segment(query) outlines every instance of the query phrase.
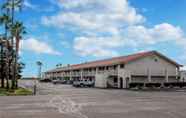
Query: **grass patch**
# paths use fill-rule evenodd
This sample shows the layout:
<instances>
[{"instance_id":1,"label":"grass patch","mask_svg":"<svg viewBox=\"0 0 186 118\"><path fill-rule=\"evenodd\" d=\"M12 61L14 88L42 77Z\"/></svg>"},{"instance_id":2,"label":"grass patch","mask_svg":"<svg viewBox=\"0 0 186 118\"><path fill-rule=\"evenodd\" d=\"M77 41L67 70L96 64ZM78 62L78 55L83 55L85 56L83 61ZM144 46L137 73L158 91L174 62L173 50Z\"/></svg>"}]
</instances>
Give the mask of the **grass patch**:
<instances>
[{"instance_id":1,"label":"grass patch","mask_svg":"<svg viewBox=\"0 0 186 118\"><path fill-rule=\"evenodd\" d=\"M7 95L7 90L2 88L0 88L0 96L4 96Z\"/></svg>"},{"instance_id":2,"label":"grass patch","mask_svg":"<svg viewBox=\"0 0 186 118\"><path fill-rule=\"evenodd\" d=\"M23 88L19 88L14 90L7 90L3 88L0 88L0 96L20 96L33 95L33 94L32 90Z\"/></svg>"},{"instance_id":3,"label":"grass patch","mask_svg":"<svg viewBox=\"0 0 186 118\"><path fill-rule=\"evenodd\" d=\"M32 91L30 89L20 88L16 90L15 90L14 94L15 92L15 95L32 95Z\"/></svg>"}]
</instances>

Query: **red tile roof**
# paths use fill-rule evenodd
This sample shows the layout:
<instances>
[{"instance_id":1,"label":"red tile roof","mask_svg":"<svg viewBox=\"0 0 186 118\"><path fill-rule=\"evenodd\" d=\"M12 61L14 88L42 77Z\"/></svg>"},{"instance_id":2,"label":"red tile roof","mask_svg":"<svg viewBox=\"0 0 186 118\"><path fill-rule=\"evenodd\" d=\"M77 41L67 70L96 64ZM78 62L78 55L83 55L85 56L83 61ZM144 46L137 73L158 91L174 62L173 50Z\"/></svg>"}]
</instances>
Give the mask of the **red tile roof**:
<instances>
[{"instance_id":1,"label":"red tile roof","mask_svg":"<svg viewBox=\"0 0 186 118\"><path fill-rule=\"evenodd\" d=\"M134 61L138 59L143 58L143 57L151 55L156 54L160 56L168 61L178 67L180 66L182 65L180 65L174 61L159 53L155 51L150 51L146 52L142 52L126 56L116 57L109 59L95 61L79 64L71 65L69 69L74 69L72 70L76 69L85 68L95 67L109 65L121 64L121 63L125 64L129 62ZM66 70L68 68L61 68L61 70ZM58 69L59 70L60 72L60 69Z\"/></svg>"},{"instance_id":2,"label":"red tile roof","mask_svg":"<svg viewBox=\"0 0 186 118\"><path fill-rule=\"evenodd\" d=\"M94 67L106 65L111 65L123 63L127 63L143 57L148 56L153 54L157 54L162 57L169 61L170 62L177 66L181 66L180 65L170 59L169 59L161 54L155 51L149 51L147 52L143 52L139 53L126 56L116 57L109 59L94 61L81 64L71 65L72 70L73 69L84 68Z\"/></svg>"}]
</instances>

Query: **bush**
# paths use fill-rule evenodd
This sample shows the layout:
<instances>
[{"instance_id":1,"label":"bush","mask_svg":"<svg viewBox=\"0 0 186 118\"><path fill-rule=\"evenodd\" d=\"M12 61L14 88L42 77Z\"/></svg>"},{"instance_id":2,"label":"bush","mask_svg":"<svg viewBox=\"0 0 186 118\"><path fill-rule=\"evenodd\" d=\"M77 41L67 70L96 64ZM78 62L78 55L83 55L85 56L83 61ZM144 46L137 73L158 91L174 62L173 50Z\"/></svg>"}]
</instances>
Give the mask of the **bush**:
<instances>
[{"instance_id":1,"label":"bush","mask_svg":"<svg viewBox=\"0 0 186 118\"><path fill-rule=\"evenodd\" d=\"M152 88L155 87L160 87L161 85L161 83L146 83L145 86L148 87Z\"/></svg>"},{"instance_id":2,"label":"bush","mask_svg":"<svg viewBox=\"0 0 186 118\"><path fill-rule=\"evenodd\" d=\"M144 83L137 82L133 82L129 84L129 88L140 88L144 87Z\"/></svg>"},{"instance_id":3,"label":"bush","mask_svg":"<svg viewBox=\"0 0 186 118\"><path fill-rule=\"evenodd\" d=\"M165 85L163 86L168 87L178 87L183 88L181 87L186 87L186 82L167 82L163 84Z\"/></svg>"}]
</instances>

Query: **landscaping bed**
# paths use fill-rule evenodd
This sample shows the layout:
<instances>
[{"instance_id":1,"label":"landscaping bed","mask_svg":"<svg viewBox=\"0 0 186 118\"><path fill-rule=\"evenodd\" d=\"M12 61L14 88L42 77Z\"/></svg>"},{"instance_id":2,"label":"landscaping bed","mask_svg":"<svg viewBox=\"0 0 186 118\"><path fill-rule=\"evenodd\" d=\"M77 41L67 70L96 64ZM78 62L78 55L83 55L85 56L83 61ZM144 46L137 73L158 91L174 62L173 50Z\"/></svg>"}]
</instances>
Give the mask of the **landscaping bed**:
<instances>
[{"instance_id":1,"label":"landscaping bed","mask_svg":"<svg viewBox=\"0 0 186 118\"><path fill-rule=\"evenodd\" d=\"M12 90L10 90L12 89L8 90L4 88L0 88L0 96L20 96L33 95L33 94L32 90L24 88L20 88Z\"/></svg>"},{"instance_id":2,"label":"landscaping bed","mask_svg":"<svg viewBox=\"0 0 186 118\"><path fill-rule=\"evenodd\" d=\"M158 83L149 83L135 82L131 82L133 83L129 83L129 88L132 89L169 89L174 88L176 89L181 88L179 89L183 88L186 88L186 82L172 82Z\"/></svg>"}]
</instances>

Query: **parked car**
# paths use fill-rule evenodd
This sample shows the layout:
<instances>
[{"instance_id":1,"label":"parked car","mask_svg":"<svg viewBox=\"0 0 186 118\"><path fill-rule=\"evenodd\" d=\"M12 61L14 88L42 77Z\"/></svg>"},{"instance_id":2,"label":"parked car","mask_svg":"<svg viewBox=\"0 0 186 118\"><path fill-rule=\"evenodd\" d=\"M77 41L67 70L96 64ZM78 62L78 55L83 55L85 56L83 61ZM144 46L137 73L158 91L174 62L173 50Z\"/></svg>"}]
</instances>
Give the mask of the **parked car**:
<instances>
[{"instance_id":1,"label":"parked car","mask_svg":"<svg viewBox=\"0 0 186 118\"><path fill-rule=\"evenodd\" d=\"M57 80L52 80L52 83L55 84L66 84L68 82L66 80L60 79L55 79Z\"/></svg>"},{"instance_id":2,"label":"parked car","mask_svg":"<svg viewBox=\"0 0 186 118\"><path fill-rule=\"evenodd\" d=\"M39 81L42 82L47 82L45 83L50 82L51 82L51 79L43 79Z\"/></svg>"},{"instance_id":3,"label":"parked car","mask_svg":"<svg viewBox=\"0 0 186 118\"><path fill-rule=\"evenodd\" d=\"M73 86L76 87L93 87L94 85L94 81L86 80L87 79L83 80L77 80L73 81Z\"/></svg>"},{"instance_id":4,"label":"parked car","mask_svg":"<svg viewBox=\"0 0 186 118\"><path fill-rule=\"evenodd\" d=\"M71 80L67 80L66 84L73 84L73 81Z\"/></svg>"}]
</instances>

